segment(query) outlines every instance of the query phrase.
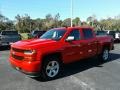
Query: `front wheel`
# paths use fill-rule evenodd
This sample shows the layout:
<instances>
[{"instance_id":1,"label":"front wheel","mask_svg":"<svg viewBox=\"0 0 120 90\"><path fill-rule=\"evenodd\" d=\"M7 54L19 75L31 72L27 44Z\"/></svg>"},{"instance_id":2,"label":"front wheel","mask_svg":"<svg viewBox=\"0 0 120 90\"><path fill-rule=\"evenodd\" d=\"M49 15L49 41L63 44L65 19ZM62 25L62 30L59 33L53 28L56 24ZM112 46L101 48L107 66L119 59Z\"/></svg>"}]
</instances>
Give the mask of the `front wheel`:
<instances>
[{"instance_id":1,"label":"front wheel","mask_svg":"<svg viewBox=\"0 0 120 90\"><path fill-rule=\"evenodd\" d=\"M109 49L107 48L105 48L101 51L103 52L99 55L98 56L99 60L103 62L105 62L109 60Z\"/></svg>"},{"instance_id":2,"label":"front wheel","mask_svg":"<svg viewBox=\"0 0 120 90\"><path fill-rule=\"evenodd\" d=\"M57 77L61 69L61 65L60 60L56 57L47 57L43 63L42 68L42 78L45 80L49 80L53 79Z\"/></svg>"}]
</instances>

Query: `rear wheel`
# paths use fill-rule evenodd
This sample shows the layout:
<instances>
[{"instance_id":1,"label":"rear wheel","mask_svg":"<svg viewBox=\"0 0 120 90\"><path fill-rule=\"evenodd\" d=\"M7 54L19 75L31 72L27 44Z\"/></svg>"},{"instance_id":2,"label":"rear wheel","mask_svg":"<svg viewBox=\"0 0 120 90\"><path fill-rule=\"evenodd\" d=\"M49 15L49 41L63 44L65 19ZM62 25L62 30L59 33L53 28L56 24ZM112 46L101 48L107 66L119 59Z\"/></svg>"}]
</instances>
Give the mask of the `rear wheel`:
<instances>
[{"instance_id":1,"label":"rear wheel","mask_svg":"<svg viewBox=\"0 0 120 90\"><path fill-rule=\"evenodd\" d=\"M41 71L42 75L41 75L44 80L50 80L56 78L59 74L61 70L61 63L59 59L60 58L54 57L47 57L43 63L42 68L42 73Z\"/></svg>"},{"instance_id":2,"label":"rear wheel","mask_svg":"<svg viewBox=\"0 0 120 90\"><path fill-rule=\"evenodd\" d=\"M98 57L100 61L105 62L109 60L109 49L108 48L104 48L102 51L102 52Z\"/></svg>"}]
</instances>

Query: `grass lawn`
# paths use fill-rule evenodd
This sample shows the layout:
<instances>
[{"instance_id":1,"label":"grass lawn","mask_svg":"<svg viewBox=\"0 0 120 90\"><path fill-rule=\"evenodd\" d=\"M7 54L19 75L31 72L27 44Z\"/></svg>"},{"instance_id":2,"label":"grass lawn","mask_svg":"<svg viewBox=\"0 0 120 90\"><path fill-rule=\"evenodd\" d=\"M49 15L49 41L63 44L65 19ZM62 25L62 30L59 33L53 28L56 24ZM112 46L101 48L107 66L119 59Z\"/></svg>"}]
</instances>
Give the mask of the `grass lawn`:
<instances>
[{"instance_id":1,"label":"grass lawn","mask_svg":"<svg viewBox=\"0 0 120 90\"><path fill-rule=\"evenodd\" d=\"M21 33L22 39L23 40L29 39L28 38L28 33Z\"/></svg>"}]
</instances>

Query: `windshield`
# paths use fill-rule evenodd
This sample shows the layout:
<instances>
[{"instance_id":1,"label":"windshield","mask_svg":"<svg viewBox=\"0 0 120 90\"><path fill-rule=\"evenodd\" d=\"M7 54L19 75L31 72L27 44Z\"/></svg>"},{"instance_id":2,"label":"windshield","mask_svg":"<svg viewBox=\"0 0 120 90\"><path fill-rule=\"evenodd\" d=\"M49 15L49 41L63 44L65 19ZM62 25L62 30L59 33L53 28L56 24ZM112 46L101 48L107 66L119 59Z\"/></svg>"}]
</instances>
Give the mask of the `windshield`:
<instances>
[{"instance_id":1,"label":"windshield","mask_svg":"<svg viewBox=\"0 0 120 90\"><path fill-rule=\"evenodd\" d=\"M3 30L2 35L18 35L18 32L16 31L4 31Z\"/></svg>"},{"instance_id":2,"label":"windshield","mask_svg":"<svg viewBox=\"0 0 120 90\"><path fill-rule=\"evenodd\" d=\"M50 30L48 31L39 38L42 39L47 39L60 40L63 36L65 34L66 30L61 30L63 29L57 30L59 29L52 29L54 30Z\"/></svg>"}]
</instances>

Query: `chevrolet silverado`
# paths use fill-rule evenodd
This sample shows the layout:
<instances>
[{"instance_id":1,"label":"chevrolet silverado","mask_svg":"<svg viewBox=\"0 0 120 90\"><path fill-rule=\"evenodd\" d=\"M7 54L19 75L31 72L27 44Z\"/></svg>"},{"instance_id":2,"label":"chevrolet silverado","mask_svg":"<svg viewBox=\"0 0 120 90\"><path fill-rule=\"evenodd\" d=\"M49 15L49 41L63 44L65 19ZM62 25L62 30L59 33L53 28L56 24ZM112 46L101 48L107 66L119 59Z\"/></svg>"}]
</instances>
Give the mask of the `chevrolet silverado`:
<instances>
[{"instance_id":1,"label":"chevrolet silverado","mask_svg":"<svg viewBox=\"0 0 120 90\"><path fill-rule=\"evenodd\" d=\"M62 28L57 28L49 30L39 38L38 39L34 39L19 41L11 45L10 55L10 59L9 59L12 66L16 69L26 74L31 76L35 76L39 75L44 79L48 80L53 79L58 76L61 70L63 64L66 64L81 60L84 60L91 57L98 56L99 60L102 61L108 61L109 59L109 51L113 49L114 48L113 43L113 38L112 38L109 36L96 36L93 30L93 28L89 27L64 27Z\"/></svg>"}]
</instances>

